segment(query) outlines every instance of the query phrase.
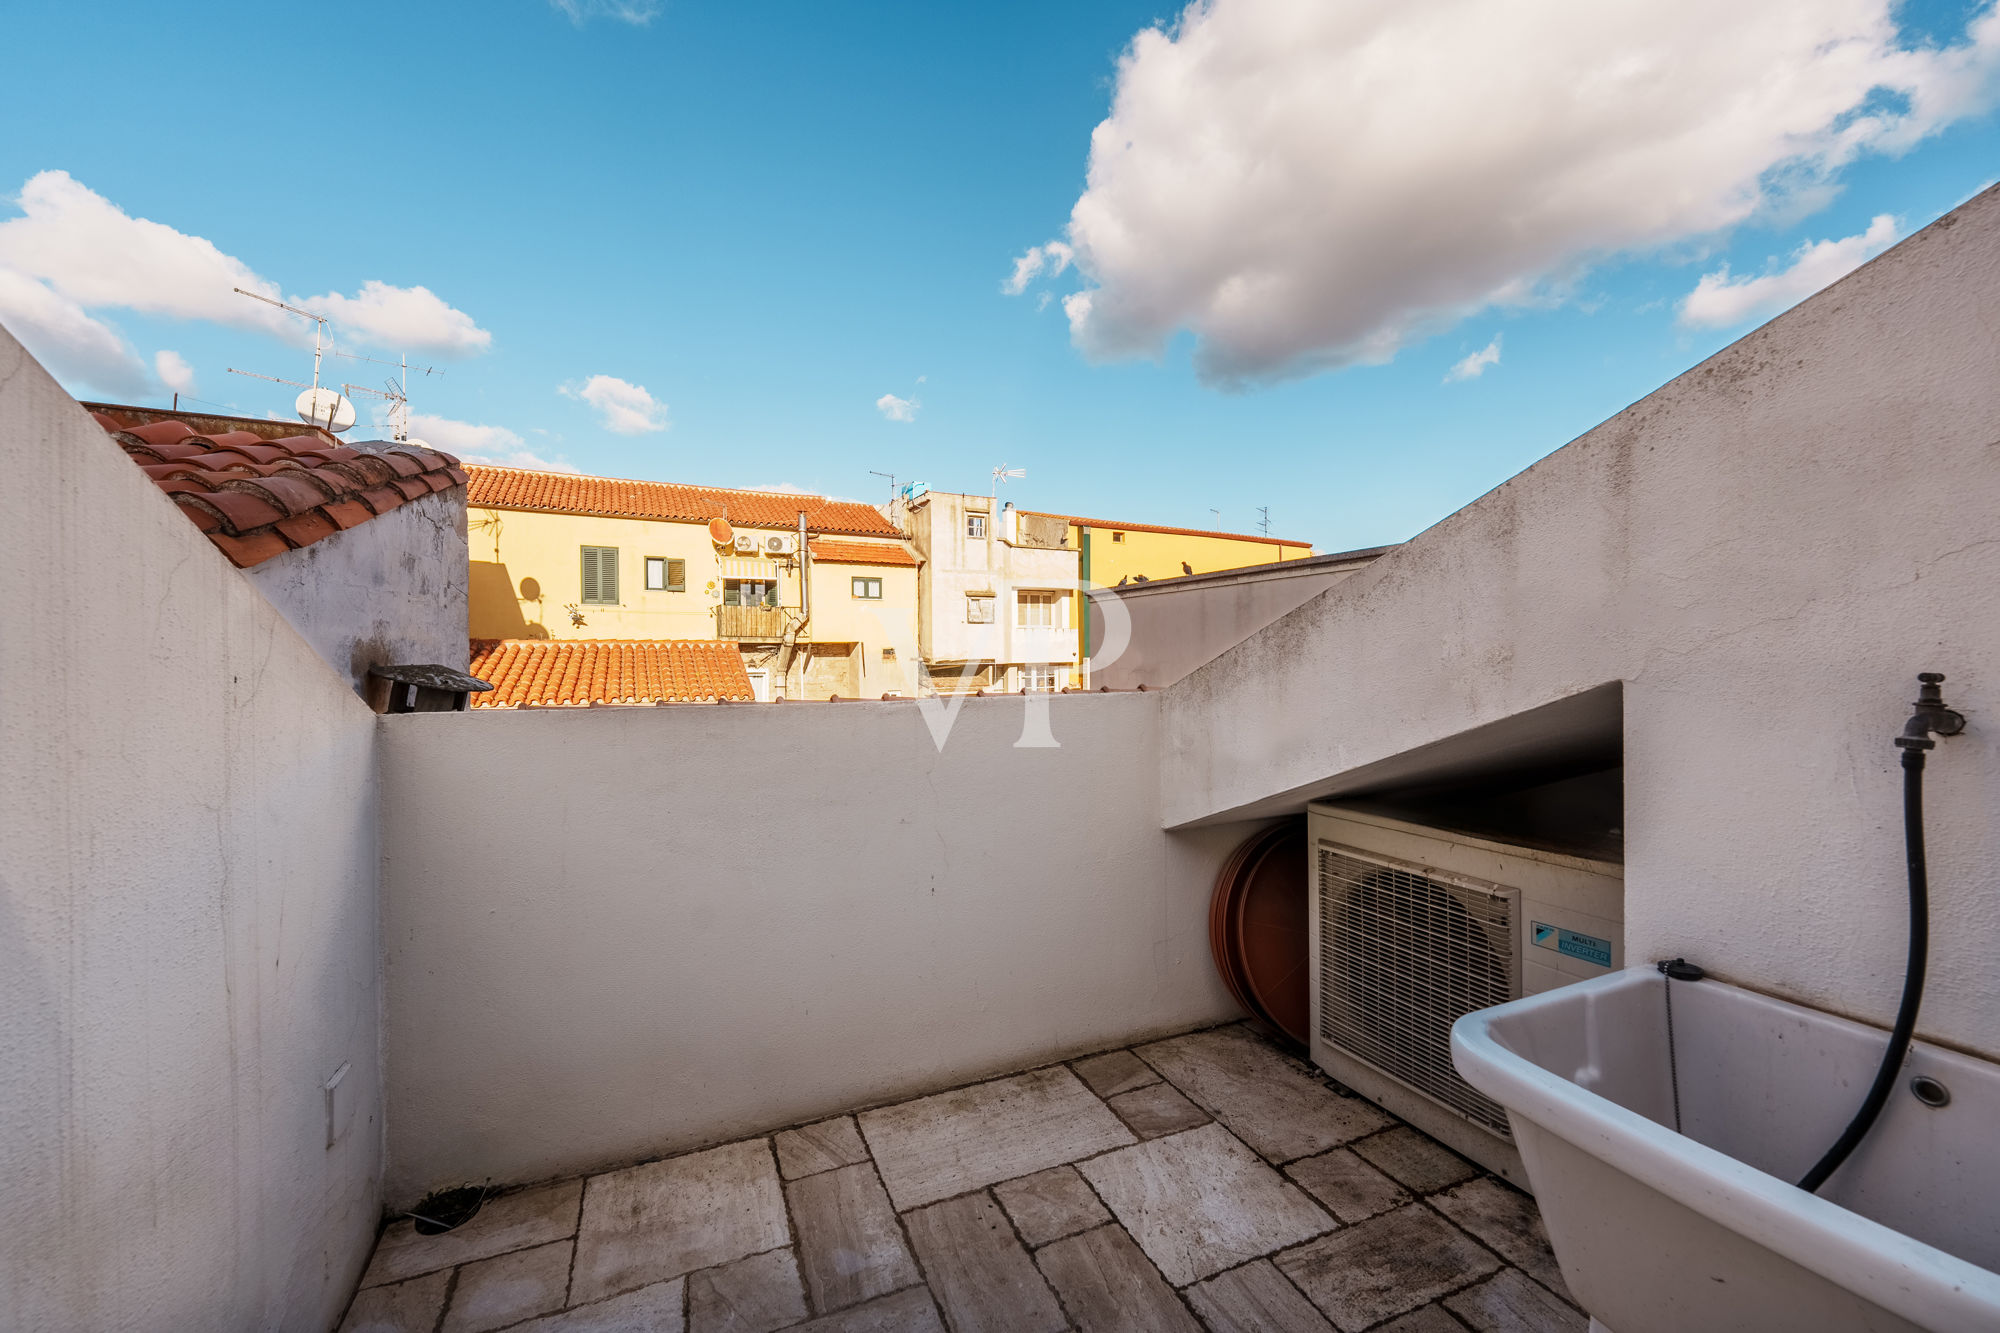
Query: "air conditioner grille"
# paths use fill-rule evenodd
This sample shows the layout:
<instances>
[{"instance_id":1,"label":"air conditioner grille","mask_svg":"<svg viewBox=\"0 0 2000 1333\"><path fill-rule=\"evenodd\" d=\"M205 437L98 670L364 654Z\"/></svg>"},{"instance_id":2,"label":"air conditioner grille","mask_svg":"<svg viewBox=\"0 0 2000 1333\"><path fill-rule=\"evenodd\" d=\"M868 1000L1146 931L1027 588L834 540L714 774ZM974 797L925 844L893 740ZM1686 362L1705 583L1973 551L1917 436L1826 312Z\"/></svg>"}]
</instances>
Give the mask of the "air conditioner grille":
<instances>
[{"instance_id":1,"label":"air conditioner grille","mask_svg":"<svg viewBox=\"0 0 2000 1333\"><path fill-rule=\"evenodd\" d=\"M1507 1134L1505 1110L1466 1084L1452 1066L1449 1043L1450 1027L1462 1014L1508 1001L1516 995L1516 893L1456 885L1407 870L1349 856L1322 845L1317 854L1321 917L1319 1034L1326 1041L1489 1128Z\"/></svg>"}]
</instances>

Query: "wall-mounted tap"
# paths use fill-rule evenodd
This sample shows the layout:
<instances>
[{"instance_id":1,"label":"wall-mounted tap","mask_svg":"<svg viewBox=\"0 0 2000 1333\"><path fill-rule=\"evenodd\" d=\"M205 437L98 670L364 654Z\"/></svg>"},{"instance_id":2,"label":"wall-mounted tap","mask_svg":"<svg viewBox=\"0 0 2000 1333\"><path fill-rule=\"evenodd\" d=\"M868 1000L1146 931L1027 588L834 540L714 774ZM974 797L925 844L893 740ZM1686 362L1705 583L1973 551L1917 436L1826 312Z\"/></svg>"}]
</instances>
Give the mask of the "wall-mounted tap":
<instances>
[{"instance_id":1,"label":"wall-mounted tap","mask_svg":"<svg viewBox=\"0 0 2000 1333\"><path fill-rule=\"evenodd\" d=\"M1913 713L1894 743L1907 751L1923 751L1935 747L1930 734L1952 736L1961 733L1966 725L1964 716L1944 705L1940 687L1945 678L1940 672L1919 673L1920 699L1913 702Z\"/></svg>"}]
</instances>

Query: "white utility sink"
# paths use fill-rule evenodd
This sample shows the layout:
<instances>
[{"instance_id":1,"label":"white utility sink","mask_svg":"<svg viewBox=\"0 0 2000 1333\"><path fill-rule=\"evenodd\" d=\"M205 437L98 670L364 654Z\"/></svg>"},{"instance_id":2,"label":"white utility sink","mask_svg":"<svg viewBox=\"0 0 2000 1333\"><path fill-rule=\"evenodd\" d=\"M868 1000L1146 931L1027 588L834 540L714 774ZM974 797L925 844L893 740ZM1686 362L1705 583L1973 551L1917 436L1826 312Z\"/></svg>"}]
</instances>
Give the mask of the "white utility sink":
<instances>
[{"instance_id":1,"label":"white utility sink","mask_svg":"<svg viewBox=\"0 0 2000 1333\"><path fill-rule=\"evenodd\" d=\"M1894 1094L1868 1137L1816 1197L1792 1185L1839 1135L1869 1087L1888 1037L1881 1031L1712 980L1671 982L1675 1061L1669 1061L1665 978L1638 967L1467 1015L1452 1030L1454 1065L1468 1082L1505 1107L1566 1282L1598 1328L1616 1333L1673 1333L1801 1329L1816 1333L1918 1329L1990 1333L2000 1329L2000 1100L2000 1065L1916 1042ZM1909 1090L1918 1075L1937 1080L1951 1100L1935 1109ZM1675 1132L1674 1077L1677 1070L1682 1132Z\"/></svg>"}]
</instances>

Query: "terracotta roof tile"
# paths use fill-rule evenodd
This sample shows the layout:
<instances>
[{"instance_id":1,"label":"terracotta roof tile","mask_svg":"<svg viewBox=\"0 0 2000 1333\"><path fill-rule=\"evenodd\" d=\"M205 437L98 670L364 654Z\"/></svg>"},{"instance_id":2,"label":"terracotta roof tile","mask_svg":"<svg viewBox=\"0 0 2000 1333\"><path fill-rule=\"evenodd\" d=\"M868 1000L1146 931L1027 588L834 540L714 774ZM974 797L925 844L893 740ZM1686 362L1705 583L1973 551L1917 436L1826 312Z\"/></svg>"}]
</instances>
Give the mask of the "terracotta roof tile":
<instances>
[{"instance_id":1,"label":"terracotta roof tile","mask_svg":"<svg viewBox=\"0 0 2000 1333\"><path fill-rule=\"evenodd\" d=\"M317 429L302 430L291 424L185 414L186 420L153 409L85 403L95 419L174 502L238 567L247 567L357 525L412 500L468 482L455 457L414 446L397 446L366 454Z\"/></svg>"},{"instance_id":2,"label":"terracotta roof tile","mask_svg":"<svg viewBox=\"0 0 2000 1333\"><path fill-rule=\"evenodd\" d=\"M831 563L861 564L883 566L916 566L921 562L903 545L827 540L815 540L810 543L810 554L814 560Z\"/></svg>"},{"instance_id":3,"label":"terracotta roof tile","mask_svg":"<svg viewBox=\"0 0 2000 1333\"><path fill-rule=\"evenodd\" d=\"M738 526L794 530L800 509L805 511L810 532L895 538L902 535L878 510L866 504L811 495L716 488L471 465L468 504L481 507L704 523L719 516Z\"/></svg>"},{"instance_id":4,"label":"terracotta roof tile","mask_svg":"<svg viewBox=\"0 0 2000 1333\"><path fill-rule=\"evenodd\" d=\"M492 690L471 696L474 708L684 702L749 701L755 697L740 654L733 643L717 640L473 640L469 673L494 685Z\"/></svg>"}]
</instances>

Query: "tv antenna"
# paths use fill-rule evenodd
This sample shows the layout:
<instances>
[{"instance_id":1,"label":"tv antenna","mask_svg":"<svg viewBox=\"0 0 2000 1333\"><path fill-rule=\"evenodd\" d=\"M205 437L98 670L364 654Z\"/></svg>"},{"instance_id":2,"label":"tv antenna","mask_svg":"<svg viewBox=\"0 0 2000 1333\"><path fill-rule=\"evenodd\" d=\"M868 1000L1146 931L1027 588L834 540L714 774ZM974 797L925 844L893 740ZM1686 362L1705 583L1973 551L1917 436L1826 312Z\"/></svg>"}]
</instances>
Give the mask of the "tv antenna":
<instances>
[{"instance_id":1,"label":"tv antenna","mask_svg":"<svg viewBox=\"0 0 2000 1333\"><path fill-rule=\"evenodd\" d=\"M992 497L997 499L997 490L1000 485L1010 480L1018 480L1026 477L1026 468L1012 468L1002 465L992 469Z\"/></svg>"},{"instance_id":2,"label":"tv antenna","mask_svg":"<svg viewBox=\"0 0 2000 1333\"><path fill-rule=\"evenodd\" d=\"M1260 514L1259 529L1262 535L1269 537L1270 532L1269 506L1262 506L1256 511Z\"/></svg>"},{"instance_id":3,"label":"tv antenna","mask_svg":"<svg viewBox=\"0 0 2000 1333\"><path fill-rule=\"evenodd\" d=\"M1221 509L1211 507L1210 511L1213 516L1217 528L1220 528Z\"/></svg>"},{"instance_id":4,"label":"tv antenna","mask_svg":"<svg viewBox=\"0 0 2000 1333\"><path fill-rule=\"evenodd\" d=\"M353 384L342 384L342 389L350 393L361 393L388 401L392 440L401 443L409 442L410 411L407 390L408 376L412 369L403 354L394 362L358 354L335 351L336 356L397 368L399 377L385 380L385 388L380 390ZM443 371L433 366L414 367L421 376L442 375Z\"/></svg>"},{"instance_id":5,"label":"tv antenna","mask_svg":"<svg viewBox=\"0 0 2000 1333\"><path fill-rule=\"evenodd\" d=\"M324 338L329 319L324 316L242 288L232 288L237 293L315 322L314 375L310 384L228 367L228 372L295 386L304 390L295 402L295 410L300 419L337 434L352 427L356 417L351 403L339 393L321 387L320 380Z\"/></svg>"},{"instance_id":6,"label":"tv antenna","mask_svg":"<svg viewBox=\"0 0 2000 1333\"><path fill-rule=\"evenodd\" d=\"M885 472L870 470L870 475L885 477L888 482L890 503L893 505L897 497L895 482L895 475L891 472Z\"/></svg>"}]
</instances>

